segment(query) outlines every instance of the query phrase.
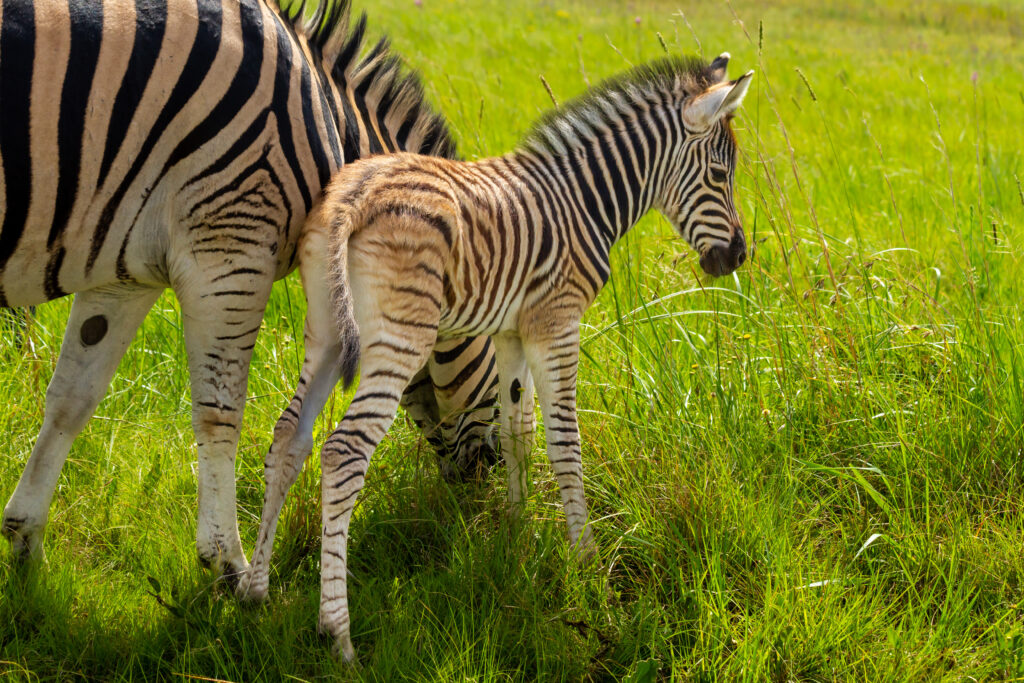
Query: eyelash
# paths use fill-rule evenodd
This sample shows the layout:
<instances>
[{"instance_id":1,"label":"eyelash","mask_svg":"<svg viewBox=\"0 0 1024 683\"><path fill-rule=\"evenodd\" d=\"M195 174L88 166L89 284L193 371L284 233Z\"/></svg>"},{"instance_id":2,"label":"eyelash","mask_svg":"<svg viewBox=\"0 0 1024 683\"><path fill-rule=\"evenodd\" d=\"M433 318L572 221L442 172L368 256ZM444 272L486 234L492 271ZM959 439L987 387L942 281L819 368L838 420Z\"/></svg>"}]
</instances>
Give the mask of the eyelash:
<instances>
[{"instance_id":1,"label":"eyelash","mask_svg":"<svg viewBox=\"0 0 1024 683\"><path fill-rule=\"evenodd\" d=\"M710 172L712 179L716 182L721 183L725 183L728 179L728 173L725 171L720 169L712 168Z\"/></svg>"}]
</instances>

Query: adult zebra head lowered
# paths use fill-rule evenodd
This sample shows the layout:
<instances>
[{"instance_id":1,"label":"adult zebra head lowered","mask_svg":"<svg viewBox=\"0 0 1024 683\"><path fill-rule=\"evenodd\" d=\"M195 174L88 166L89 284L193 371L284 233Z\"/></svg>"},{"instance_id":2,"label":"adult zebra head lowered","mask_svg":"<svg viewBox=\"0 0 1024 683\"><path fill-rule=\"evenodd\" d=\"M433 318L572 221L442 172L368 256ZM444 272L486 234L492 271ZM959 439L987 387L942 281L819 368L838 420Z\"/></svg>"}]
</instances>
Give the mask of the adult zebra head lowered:
<instances>
[{"instance_id":1,"label":"adult zebra head lowered","mask_svg":"<svg viewBox=\"0 0 1024 683\"><path fill-rule=\"evenodd\" d=\"M373 157L347 166L333 177L307 228L329 232L330 284L342 337L359 342L346 344L339 375L351 380L361 362L361 381L343 420L321 449L323 519L320 627L332 636L345 659L354 658L347 602L347 543L349 521L373 452L394 419L402 392L439 340L466 335L489 335L494 342L499 382L500 447L509 473L509 495L513 504L522 502L527 484L526 455L532 446L535 388L539 399L547 433L547 449L565 509L571 542L586 555L595 552L585 500L575 398L581 317L609 276L610 247L652 207L666 211L698 251L705 269L716 274L728 273L742 262L744 243L729 189L736 156L728 120L748 89L751 73L732 83L724 83L726 54L708 65L694 59L670 58L637 68L598 87L545 117L513 153L471 163L409 154Z\"/></svg>"}]
</instances>

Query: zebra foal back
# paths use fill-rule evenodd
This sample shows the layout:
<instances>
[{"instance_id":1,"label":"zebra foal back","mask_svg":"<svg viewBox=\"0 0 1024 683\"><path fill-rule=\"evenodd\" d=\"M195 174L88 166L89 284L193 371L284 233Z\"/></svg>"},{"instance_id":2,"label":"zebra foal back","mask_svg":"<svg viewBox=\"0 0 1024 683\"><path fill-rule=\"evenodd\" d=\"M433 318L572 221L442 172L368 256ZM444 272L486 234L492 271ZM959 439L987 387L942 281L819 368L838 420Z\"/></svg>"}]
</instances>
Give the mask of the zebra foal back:
<instances>
[{"instance_id":1,"label":"zebra foal back","mask_svg":"<svg viewBox=\"0 0 1024 683\"><path fill-rule=\"evenodd\" d=\"M330 233L331 292L341 334L360 337L341 357L346 380L361 363L361 379L346 415L321 450L323 519L320 627L331 635L345 660L353 659L346 577L348 524L372 454L393 421L402 391L438 339L464 335L490 335L494 343L499 379L501 451L508 469L510 502L520 504L527 488L526 455L532 446L535 389L545 423L547 451L565 509L570 542L585 557L596 552L585 500L575 397L580 318L609 276L610 247L652 207L663 213L700 256L701 267L712 276L729 274L745 261L745 238L731 194L738 150L730 123L750 84L752 71L734 81L726 81L727 53L708 64L674 57L645 65L601 85L543 119L514 153L474 163L403 154L360 161L338 172L328 187L322 205L309 219Z\"/></svg>"}]
</instances>

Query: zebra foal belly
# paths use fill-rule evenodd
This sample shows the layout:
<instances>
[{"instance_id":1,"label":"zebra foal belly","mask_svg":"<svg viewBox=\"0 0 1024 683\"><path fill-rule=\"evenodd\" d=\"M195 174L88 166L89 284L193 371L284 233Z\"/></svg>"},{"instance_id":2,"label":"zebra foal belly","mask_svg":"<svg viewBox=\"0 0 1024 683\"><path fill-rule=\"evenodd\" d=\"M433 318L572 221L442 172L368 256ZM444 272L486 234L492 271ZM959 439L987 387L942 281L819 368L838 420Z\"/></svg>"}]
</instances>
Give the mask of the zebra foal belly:
<instances>
[{"instance_id":1,"label":"zebra foal belly","mask_svg":"<svg viewBox=\"0 0 1024 683\"><path fill-rule=\"evenodd\" d=\"M482 301L480 306L463 309L461 315L450 310L442 312L442 316L438 328L438 340L445 340L464 337L491 336L510 331L515 331L516 325L511 323L518 318L518 310L512 311L486 307L486 301Z\"/></svg>"}]
</instances>

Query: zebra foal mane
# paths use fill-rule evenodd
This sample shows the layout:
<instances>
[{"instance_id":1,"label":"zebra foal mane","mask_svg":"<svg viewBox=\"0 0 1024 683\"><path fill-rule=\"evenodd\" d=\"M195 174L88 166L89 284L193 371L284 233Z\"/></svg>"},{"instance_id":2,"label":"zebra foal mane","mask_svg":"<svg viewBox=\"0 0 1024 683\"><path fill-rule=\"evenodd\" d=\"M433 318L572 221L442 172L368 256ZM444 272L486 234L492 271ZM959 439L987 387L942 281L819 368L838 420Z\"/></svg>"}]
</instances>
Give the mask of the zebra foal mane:
<instances>
[{"instance_id":1,"label":"zebra foal mane","mask_svg":"<svg viewBox=\"0 0 1024 683\"><path fill-rule=\"evenodd\" d=\"M691 95L702 92L720 81L729 53L725 53L710 64L694 56L670 56L637 66L606 79L557 107L546 111L532 125L519 143L518 148L549 152L564 152L564 137L566 133L583 138L598 137L608 125L623 122L617 117L634 114L635 107L648 108L653 98L661 94L674 92L680 95Z\"/></svg>"}]
</instances>

